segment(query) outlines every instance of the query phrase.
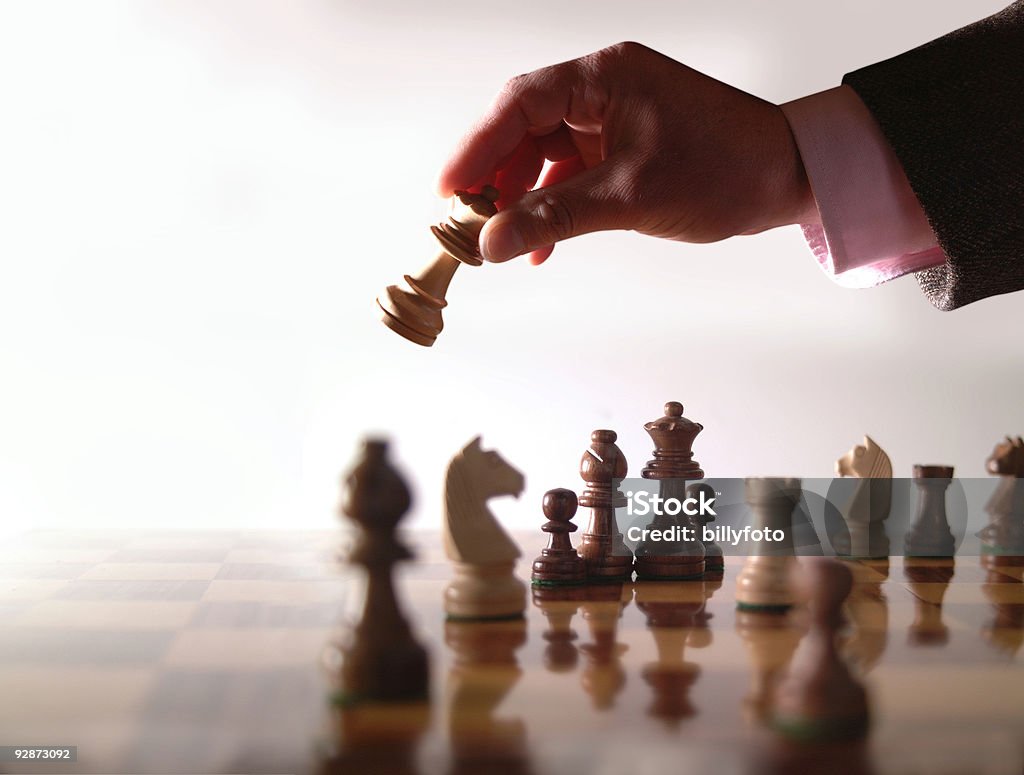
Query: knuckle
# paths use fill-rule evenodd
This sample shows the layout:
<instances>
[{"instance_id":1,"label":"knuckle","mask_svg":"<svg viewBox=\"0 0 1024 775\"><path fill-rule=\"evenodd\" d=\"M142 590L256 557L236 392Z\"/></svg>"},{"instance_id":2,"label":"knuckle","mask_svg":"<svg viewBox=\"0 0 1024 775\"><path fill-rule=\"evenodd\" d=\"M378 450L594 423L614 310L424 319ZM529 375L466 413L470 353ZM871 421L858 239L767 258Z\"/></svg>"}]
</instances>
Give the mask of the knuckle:
<instances>
[{"instance_id":1,"label":"knuckle","mask_svg":"<svg viewBox=\"0 0 1024 775\"><path fill-rule=\"evenodd\" d=\"M539 194L531 209L538 225L538 238L541 244L547 244L569 238L575 234L575 219L573 211L562 195L549 192L544 192Z\"/></svg>"}]
</instances>

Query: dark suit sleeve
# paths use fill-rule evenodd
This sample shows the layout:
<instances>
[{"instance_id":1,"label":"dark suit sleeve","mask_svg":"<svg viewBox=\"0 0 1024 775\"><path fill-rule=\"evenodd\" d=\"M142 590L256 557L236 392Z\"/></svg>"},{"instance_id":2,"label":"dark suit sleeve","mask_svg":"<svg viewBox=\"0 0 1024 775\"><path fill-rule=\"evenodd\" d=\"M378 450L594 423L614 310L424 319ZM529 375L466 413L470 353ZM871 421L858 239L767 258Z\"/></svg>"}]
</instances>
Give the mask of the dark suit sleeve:
<instances>
[{"instance_id":1,"label":"dark suit sleeve","mask_svg":"<svg viewBox=\"0 0 1024 775\"><path fill-rule=\"evenodd\" d=\"M1019 0L1001 12L904 54L846 75L843 82L854 89L877 120L901 164L948 259L944 265L917 273L920 285L931 302L941 310L951 310L984 298L1024 288L1024 0Z\"/></svg>"}]
</instances>

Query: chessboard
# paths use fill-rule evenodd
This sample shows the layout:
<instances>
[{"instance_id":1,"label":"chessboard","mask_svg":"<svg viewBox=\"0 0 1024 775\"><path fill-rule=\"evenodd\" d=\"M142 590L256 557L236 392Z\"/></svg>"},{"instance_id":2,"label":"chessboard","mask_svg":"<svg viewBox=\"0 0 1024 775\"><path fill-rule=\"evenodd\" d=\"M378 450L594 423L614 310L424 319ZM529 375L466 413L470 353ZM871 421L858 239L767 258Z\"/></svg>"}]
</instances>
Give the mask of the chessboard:
<instances>
[{"instance_id":1,"label":"chessboard","mask_svg":"<svg viewBox=\"0 0 1024 775\"><path fill-rule=\"evenodd\" d=\"M620 773L843 772L1019 775L1024 769L1024 586L1021 567L986 567L982 558L853 561L854 589L847 601L841 649L868 690L872 722L867 738L856 743L802 744L782 739L765 720L771 685L807 626L799 611L783 616L736 611L735 582L744 558L728 556L721 580L599 585L548 598L535 590L524 621L446 622L441 594L452 575L437 533L412 533L406 537L418 558L399 567L398 596L431 660L429 701L346 708L333 706L323 661L326 644L343 639L359 605L360 574L337 559L347 538L331 532L36 532L7 542L0 564L0 746L74 748L76 761L4 760L0 772L121 773L491 772L518 773ZM527 558L541 549L542 535L514 534ZM516 571L528 583L529 564L521 560Z\"/></svg>"}]
</instances>

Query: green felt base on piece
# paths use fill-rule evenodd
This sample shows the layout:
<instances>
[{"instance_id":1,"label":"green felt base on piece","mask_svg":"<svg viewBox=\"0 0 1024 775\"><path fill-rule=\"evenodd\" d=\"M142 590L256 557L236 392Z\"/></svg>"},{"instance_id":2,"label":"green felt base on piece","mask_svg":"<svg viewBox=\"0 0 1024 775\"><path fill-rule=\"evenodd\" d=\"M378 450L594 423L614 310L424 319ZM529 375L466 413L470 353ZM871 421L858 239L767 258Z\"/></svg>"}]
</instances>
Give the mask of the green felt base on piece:
<instances>
[{"instance_id":1,"label":"green felt base on piece","mask_svg":"<svg viewBox=\"0 0 1024 775\"><path fill-rule=\"evenodd\" d=\"M799 717L773 716L771 720L771 726L784 737L797 742L821 742L859 739L867 733L868 725L867 719L861 718L845 719L841 718L819 719L810 719Z\"/></svg>"},{"instance_id":2,"label":"green felt base on piece","mask_svg":"<svg viewBox=\"0 0 1024 775\"><path fill-rule=\"evenodd\" d=\"M588 580L584 579L575 581L558 581L531 579L531 586L536 587L578 587L586 584Z\"/></svg>"},{"instance_id":3,"label":"green felt base on piece","mask_svg":"<svg viewBox=\"0 0 1024 775\"><path fill-rule=\"evenodd\" d=\"M523 620L525 617L523 613L516 613L497 616L459 616L451 614L446 614L445 618L447 622L464 623L494 622Z\"/></svg>"},{"instance_id":4,"label":"green felt base on piece","mask_svg":"<svg viewBox=\"0 0 1024 775\"><path fill-rule=\"evenodd\" d=\"M774 604L770 605L754 604L745 603L737 601L737 609L748 612L754 612L780 614L786 613L793 608L793 604Z\"/></svg>"}]
</instances>

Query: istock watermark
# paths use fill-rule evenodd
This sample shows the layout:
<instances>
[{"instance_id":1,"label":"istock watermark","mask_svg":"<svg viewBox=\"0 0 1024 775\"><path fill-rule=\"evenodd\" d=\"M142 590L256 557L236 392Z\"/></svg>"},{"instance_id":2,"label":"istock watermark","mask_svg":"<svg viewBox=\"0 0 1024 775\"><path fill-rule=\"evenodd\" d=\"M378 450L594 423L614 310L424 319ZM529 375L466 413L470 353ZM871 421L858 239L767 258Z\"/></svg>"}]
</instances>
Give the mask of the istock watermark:
<instances>
[{"instance_id":1,"label":"istock watermark","mask_svg":"<svg viewBox=\"0 0 1024 775\"><path fill-rule=\"evenodd\" d=\"M628 478L615 480L615 530L624 540L612 542L617 551L657 555L663 545L665 554L688 552L678 545L696 541L718 544L724 554L740 555L761 554L829 555L853 557L987 555L1024 556L1024 481L998 476L967 479L932 475L914 478L712 478L696 482ZM584 508L577 521L585 531L588 517Z\"/></svg>"}]
</instances>

